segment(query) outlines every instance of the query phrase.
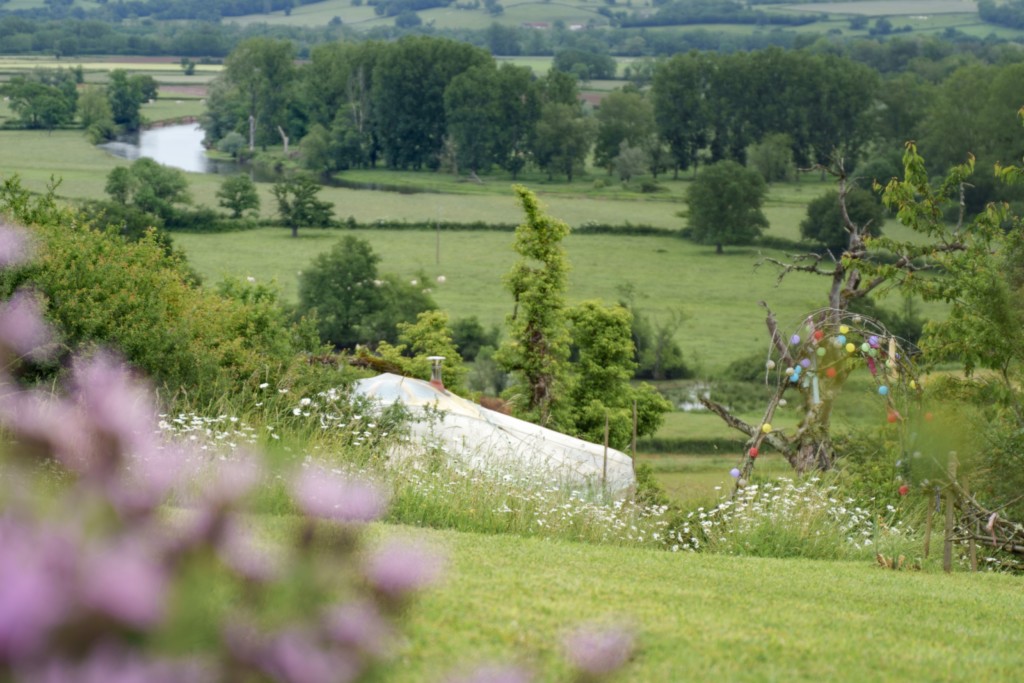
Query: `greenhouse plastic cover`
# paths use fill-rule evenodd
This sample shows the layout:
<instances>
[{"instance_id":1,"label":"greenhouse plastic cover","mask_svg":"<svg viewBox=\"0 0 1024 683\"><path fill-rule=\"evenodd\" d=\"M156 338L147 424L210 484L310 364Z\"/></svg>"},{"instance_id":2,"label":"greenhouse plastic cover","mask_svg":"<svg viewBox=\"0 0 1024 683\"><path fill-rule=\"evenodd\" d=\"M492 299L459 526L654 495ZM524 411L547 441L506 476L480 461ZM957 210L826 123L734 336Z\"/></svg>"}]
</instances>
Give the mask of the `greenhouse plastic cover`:
<instances>
[{"instance_id":1,"label":"greenhouse plastic cover","mask_svg":"<svg viewBox=\"0 0 1024 683\"><path fill-rule=\"evenodd\" d=\"M631 458L623 452L608 447L605 473L605 448L483 407L425 381L386 373L372 378L356 381L354 392L374 399L385 405L400 402L415 415L410 428L413 441L442 447L446 453L473 468L497 471L513 470L538 474L573 488L604 489L611 493L623 493L636 483Z\"/></svg>"}]
</instances>

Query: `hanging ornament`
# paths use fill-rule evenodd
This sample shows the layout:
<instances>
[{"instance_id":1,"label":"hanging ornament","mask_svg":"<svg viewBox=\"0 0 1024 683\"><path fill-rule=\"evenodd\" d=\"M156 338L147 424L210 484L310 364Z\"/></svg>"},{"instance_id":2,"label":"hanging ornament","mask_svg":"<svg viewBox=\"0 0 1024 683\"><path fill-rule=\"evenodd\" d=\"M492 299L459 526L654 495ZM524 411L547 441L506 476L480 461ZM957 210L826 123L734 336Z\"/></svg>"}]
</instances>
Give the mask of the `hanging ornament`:
<instances>
[{"instance_id":1,"label":"hanging ornament","mask_svg":"<svg viewBox=\"0 0 1024 683\"><path fill-rule=\"evenodd\" d=\"M898 491L900 496L906 496L909 492L909 486L905 484L904 484L899 487Z\"/></svg>"},{"instance_id":2,"label":"hanging ornament","mask_svg":"<svg viewBox=\"0 0 1024 683\"><path fill-rule=\"evenodd\" d=\"M761 428L761 431L766 434L771 433L773 428L771 424L769 423L764 423Z\"/></svg>"},{"instance_id":3,"label":"hanging ornament","mask_svg":"<svg viewBox=\"0 0 1024 683\"><path fill-rule=\"evenodd\" d=\"M774 369L776 366L776 364L774 360L768 360L766 363L766 367L769 371Z\"/></svg>"},{"instance_id":4,"label":"hanging ornament","mask_svg":"<svg viewBox=\"0 0 1024 683\"><path fill-rule=\"evenodd\" d=\"M855 352L856 348L855 344L851 343L853 342L848 342L845 346L845 350L849 353L851 354Z\"/></svg>"},{"instance_id":5,"label":"hanging ornament","mask_svg":"<svg viewBox=\"0 0 1024 683\"><path fill-rule=\"evenodd\" d=\"M790 339L790 343L793 345L797 345L800 343L801 339L799 335L795 334L793 334Z\"/></svg>"},{"instance_id":6,"label":"hanging ornament","mask_svg":"<svg viewBox=\"0 0 1024 683\"><path fill-rule=\"evenodd\" d=\"M749 449L748 454L751 459L756 459L759 453L759 449L755 446Z\"/></svg>"},{"instance_id":7,"label":"hanging ornament","mask_svg":"<svg viewBox=\"0 0 1024 683\"><path fill-rule=\"evenodd\" d=\"M836 377L837 373L837 371L834 367L830 367L826 369L825 373L827 377L831 379Z\"/></svg>"},{"instance_id":8,"label":"hanging ornament","mask_svg":"<svg viewBox=\"0 0 1024 683\"><path fill-rule=\"evenodd\" d=\"M739 478L741 473L739 469L737 468L732 468L730 471L730 476L734 478L734 479L738 479Z\"/></svg>"},{"instance_id":9,"label":"hanging ornament","mask_svg":"<svg viewBox=\"0 0 1024 683\"><path fill-rule=\"evenodd\" d=\"M885 396L889 393L889 389L887 385L882 385L878 387L878 392L881 396Z\"/></svg>"},{"instance_id":10,"label":"hanging ornament","mask_svg":"<svg viewBox=\"0 0 1024 683\"><path fill-rule=\"evenodd\" d=\"M824 347L820 347L816 349L816 355L819 357L824 357L826 354L826 350Z\"/></svg>"}]
</instances>

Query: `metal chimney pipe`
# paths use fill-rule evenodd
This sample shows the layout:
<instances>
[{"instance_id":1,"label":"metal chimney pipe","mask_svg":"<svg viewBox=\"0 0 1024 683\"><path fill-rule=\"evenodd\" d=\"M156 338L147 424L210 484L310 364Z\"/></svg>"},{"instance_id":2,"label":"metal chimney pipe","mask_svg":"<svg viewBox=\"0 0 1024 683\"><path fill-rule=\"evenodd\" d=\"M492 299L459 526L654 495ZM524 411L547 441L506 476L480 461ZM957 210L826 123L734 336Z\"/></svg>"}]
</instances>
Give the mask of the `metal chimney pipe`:
<instances>
[{"instance_id":1,"label":"metal chimney pipe","mask_svg":"<svg viewBox=\"0 0 1024 683\"><path fill-rule=\"evenodd\" d=\"M440 356L429 356L428 359L432 363L430 384L441 390L445 389L442 378L442 364L446 357Z\"/></svg>"}]
</instances>

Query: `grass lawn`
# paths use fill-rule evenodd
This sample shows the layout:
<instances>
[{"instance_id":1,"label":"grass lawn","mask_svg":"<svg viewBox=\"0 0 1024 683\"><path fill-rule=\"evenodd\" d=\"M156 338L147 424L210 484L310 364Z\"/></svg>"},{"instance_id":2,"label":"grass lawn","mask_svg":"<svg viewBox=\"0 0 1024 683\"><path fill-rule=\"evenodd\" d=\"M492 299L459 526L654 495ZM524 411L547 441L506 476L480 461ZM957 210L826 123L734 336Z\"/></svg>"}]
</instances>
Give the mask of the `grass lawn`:
<instances>
[{"instance_id":1,"label":"grass lawn","mask_svg":"<svg viewBox=\"0 0 1024 683\"><path fill-rule=\"evenodd\" d=\"M520 662L535 669L542 681L566 680L559 639L566 630L585 620L631 624L638 634L636 655L616 680L648 683L709 680L732 681L1006 681L1015 679L1024 662L1024 630L1014 627L1024 606L1021 578L1003 575L958 573L943 575L930 560L922 572L889 572L871 564L695 555L454 532L417 531L447 551L451 563L448 579L441 587L424 593L408 613L408 640L398 653L398 667L386 679L394 682L440 680L455 667L476 662ZM378 526L377 532L402 531Z\"/></svg>"}]
</instances>

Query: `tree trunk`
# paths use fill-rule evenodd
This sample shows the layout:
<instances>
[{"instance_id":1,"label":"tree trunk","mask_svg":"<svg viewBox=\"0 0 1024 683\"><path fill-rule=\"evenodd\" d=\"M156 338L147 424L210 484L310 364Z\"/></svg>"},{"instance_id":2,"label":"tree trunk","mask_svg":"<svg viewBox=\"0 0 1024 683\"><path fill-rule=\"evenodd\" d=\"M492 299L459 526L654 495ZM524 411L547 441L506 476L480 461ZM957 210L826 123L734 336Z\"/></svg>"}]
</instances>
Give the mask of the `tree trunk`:
<instances>
[{"instance_id":1,"label":"tree trunk","mask_svg":"<svg viewBox=\"0 0 1024 683\"><path fill-rule=\"evenodd\" d=\"M721 243L717 243L716 246L716 254L722 254L724 253L723 246Z\"/></svg>"},{"instance_id":2,"label":"tree trunk","mask_svg":"<svg viewBox=\"0 0 1024 683\"><path fill-rule=\"evenodd\" d=\"M298 225L292 225L291 228L291 235L294 239L298 237Z\"/></svg>"}]
</instances>

